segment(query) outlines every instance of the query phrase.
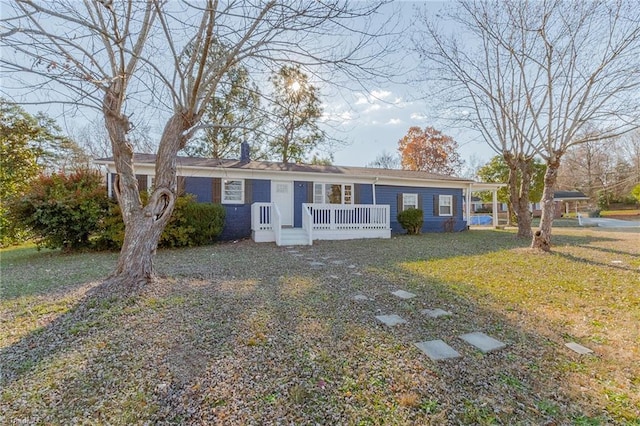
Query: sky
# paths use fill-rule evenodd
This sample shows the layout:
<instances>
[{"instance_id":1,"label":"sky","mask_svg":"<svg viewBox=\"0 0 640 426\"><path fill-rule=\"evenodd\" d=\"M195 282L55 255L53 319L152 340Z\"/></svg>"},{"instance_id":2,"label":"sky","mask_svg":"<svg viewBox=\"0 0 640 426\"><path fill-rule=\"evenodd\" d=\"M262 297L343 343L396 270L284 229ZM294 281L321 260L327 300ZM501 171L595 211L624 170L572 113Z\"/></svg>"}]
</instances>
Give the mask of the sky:
<instances>
[{"instance_id":1,"label":"sky","mask_svg":"<svg viewBox=\"0 0 640 426\"><path fill-rule=\"evenodd\" d=\"M349 104L346 100L329 100L324 105L325 111L336 119L341 118L338 125L330 127L327 131L336 138L347 141L346 145L337 147L334 156L334 163L338 165L365 166L375 160L377 156L384 152L396 154L399 140L406 135L410 127L415 126L423 128L431 126L454 138L458 144L461 157L468 163L477 162L486 163L494 154L492 150L476 136L461 128L449 127L429 114L425 100L411 100L416 89L414 86L388 84L375 89L371 93L355 92L351 95L352 100Z\"/></svg>"},{"instance_id":2,"label":"sky","mask_svg":"<svg viewBox=\"0 0 640 426\"><path fill-rule=\"evenodd\" d=\"M368 88L368 93L357 89L340 97L324 99L324 111L333 124L327 131L332 136L347 143L334 151L334 163L338 165L365 166L375 160L382 152L397 154L398 142L412 126L426 127L431 126L454 138L459 145L459 153L468 165L475 163L483 164L489 161L495 154L487 144L476 135L459 127L450 127L450 124L436 118L434 112L429 110L429 100L426 87L422 87L417 83L387 83ZM405 31L411 31L411 20L416 16L416 8L425 8L430 13L437 13L447 2L423 1L402 1L392 4L394 13L400 13L399 22L406 27ZM411 52L411 45L405 45L406 50L398 52L398 61L403 61L408 68L417 66Z\"/></svg>"},{"instance_id":3,"label":"sky","mask_svg":"<svg viewBox=\"0 0 640 426\"><path fill-rule=\"evenodd\" d=\"M426 89L415 83L389 82L373 85L355 83L352 90L320 89L326 122L325 130L330 137L342 142L333 148L333 163L337 165L354 166L365 166L374 161L376 157L384 152L396 154L398 142L407 132L411 126L427 127L431 126L454 138L458 142L460 155L468 164L485 163L494 155L488 146L463 129L448 127L446 123L438 122L428 110L429 99L425 95ZM417 7L426 8L431 12L435 13L446 3L430 1L395 1L379 18L386 19L385 13L392 14L397 17L401 29L408 33L411 29L411 22ZM31 113L43 111L57 120L59 124L71 134L89 121L90 117L84 116L80 110L76 116L67 110L57 114L55 106L30 105L25 107ZM396 53L396 57L389 60L405 63L408 68L417 66L410 52L410 43L406 42ZM160 133L164 124L159 118L157 129L151 129L153 133ZM366 86L366 92L362 86Z\"/></svg>"}]
</instances>

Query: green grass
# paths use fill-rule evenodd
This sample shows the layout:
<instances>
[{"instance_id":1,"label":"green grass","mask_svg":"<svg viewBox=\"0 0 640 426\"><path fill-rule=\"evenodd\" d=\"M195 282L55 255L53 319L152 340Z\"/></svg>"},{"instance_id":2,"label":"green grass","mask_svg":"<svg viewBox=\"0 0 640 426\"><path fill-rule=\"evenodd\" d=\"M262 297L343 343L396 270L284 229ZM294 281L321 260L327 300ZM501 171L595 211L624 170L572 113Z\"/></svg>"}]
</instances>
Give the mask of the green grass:
<instances>
[{"instance_id":1,"label":"green grass","mask_svg":"<svg viewBox=\"0 0 640 426\"><path fill-rule=\"evenodd\" d=\"M27 248L3 249L0 312L0 423L59 424L247 424L268 422L358 424L637 424L640 413L640 272L639 233L560 227L553 232L554 252L540 255L526 249L529 242L516 239L513 230L475 230L461 233L395 237L390 240L321 242L299 250L304 255L298 258L273 245L244 242L191 249L160 251L155 263L164 277L136 298L87 299L84 294L114 267L115 253L64 254ZM412 345L415 341L442 338L462 354L461 360L432 363ZM485 355L462 344L457 335L480 330L507 343L507 349ZM398 313L409 323L389 330L373 319L380 313ZM442 307L454 315L434 321L421 316L420 309ZM573 340L595 350L594 356L577 356L563 345ZM389 293L400 288L419 294L414 300L400 301ZM366 294L374 300L355 303L350 298L356 294ZM308 258L325 262L324 268L310 268Z\"/></svg>"},{"instance_id":2,"label":"green grass","mask_svg":"<svg viewBox=\"0 0 640 426\"><path fill-rule=\"evenodd\" d=\"M0 263L2 287L0 296L5 299L41 294L69 287L104 278L114 267L117 254L108 252L100 253L84 253L68 254L55 250L44 249L38 250L33 244L0 249Z\"/></svg>"}]
</instances>

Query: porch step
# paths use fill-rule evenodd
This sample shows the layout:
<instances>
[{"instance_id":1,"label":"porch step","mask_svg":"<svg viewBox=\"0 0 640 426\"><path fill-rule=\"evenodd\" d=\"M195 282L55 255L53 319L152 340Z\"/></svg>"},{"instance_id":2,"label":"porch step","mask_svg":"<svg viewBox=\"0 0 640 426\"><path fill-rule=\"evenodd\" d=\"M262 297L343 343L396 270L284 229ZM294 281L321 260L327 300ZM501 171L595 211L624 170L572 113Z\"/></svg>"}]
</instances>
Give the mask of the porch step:
<instances>
[{"instance_id":1,"label":"porch step","mask_svg":"<svg viewBox=\"0 0 640 426\"><path fill-rule=\"evenodd\" d=\"M309 245L308 236L305 231L301 228L285 228L281 230L281 240L280 245L282 246L305 245Z\"/></svg>"}]
</instances>

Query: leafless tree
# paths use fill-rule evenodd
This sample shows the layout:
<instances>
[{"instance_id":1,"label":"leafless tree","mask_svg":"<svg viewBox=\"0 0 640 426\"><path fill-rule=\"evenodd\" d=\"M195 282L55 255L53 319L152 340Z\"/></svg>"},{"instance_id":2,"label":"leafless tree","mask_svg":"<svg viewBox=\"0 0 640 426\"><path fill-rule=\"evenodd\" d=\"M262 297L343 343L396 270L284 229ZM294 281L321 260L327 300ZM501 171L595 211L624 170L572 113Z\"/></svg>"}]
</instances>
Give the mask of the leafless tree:
<instances>
[{"instance_id":1,"label":"leafless tree","mask_svg":"<svg viewBox=\"0 0 640 426\"><path fill-rule=\"evenodd\" d=\"M498 0L461 0L453 9L442 13L437 22L425 16L421 39L428 40L426 45L418 45L418 50L435 78L446 84L455 106L465 108L487 143L497 152L503 154L510 167L519 167L523 175L530 171L531 158L541 156L547 165L541 222L532 242L532 247L549 250L554 212L554 191L561 158L569 147L592 140L583 130L586 125L599 129L598 140L614 138L640 126L638 94L640 87L640 10L635 2L622 0L614 1L599 0L587 2ZM521 187L519 195L512 187L512 196L526 203L527 188ZM450 35L441 26L442 21L452 25L458 30L458 37ZM520 203L519 222L525 210Z\"/></svg>"},{"instance_id":2,"label":"leafless tree","mask_svg":"<svg viewBox=\"0 0 640 426\"><path fill-rule=\"evenodd\" d=\"M210 102L217 85L230 68L242 64L253 70L264 70L265 75L285 63L294 63L316 70L316 75L327 75L327 81L345 81L339 77L383 76L378 66L384 59L384 48L378 41L383 29L373 27L373 18L382 4L303 0L254 2L206 0L201 2L149 0L46 1L17 0L4 10L0 37L2 46L1 71L12 83L43 96L38 102L54 102L100 110L104 118L118 175L115 189L126 227L124 242L115 271L105 283L105 288L132 292L153 278L153 258L159 238L171 215L176 197L176 155L194 134L205 125L201 121L205 108ZM158 143L154 187L146 205L142 204L134 169L133 149L129 139L133 114L152 109L165 111L168 117ZM207 59L214 41L229 48L216 62Z\"/></svg>"},{"instance_id":3,"label":"leafless tree","mask_svg":"<svg viewBox=\"0 0 640 426\"><path fill-rule=\"evenodd\" d=\"M401 169L400 158L397 154L388 152L383 150L372 162L368 163L366 167L374 168L389 169Z\"/></svg>"},{"instance_id":4,"label":"leafless tree","mask_svg":"<svg viewBox=\"0 0 640 426\"><path fill-rule=\"evenodd\" d=\"M606 185L607 176L611 174L614 163L612 153L613 144L608 141L592 141L571 147L565 154L563 161L558 173L558 189L570 190L577 189L582 191L589 196L592 201L596 201L598 192L603 189Z\"/></svg>"}]
</instances>

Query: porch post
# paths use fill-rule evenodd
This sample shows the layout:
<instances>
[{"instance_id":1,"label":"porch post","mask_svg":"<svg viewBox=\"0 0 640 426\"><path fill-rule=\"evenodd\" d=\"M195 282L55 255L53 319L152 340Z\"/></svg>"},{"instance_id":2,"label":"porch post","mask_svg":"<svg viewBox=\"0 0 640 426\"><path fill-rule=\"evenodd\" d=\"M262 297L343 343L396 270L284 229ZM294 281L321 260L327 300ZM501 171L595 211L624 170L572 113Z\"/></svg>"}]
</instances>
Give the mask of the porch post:
<instances>
[{"instance_id":1,"label":"porch post","mask_svg":"<svg viewBox=\"0 0 640 426\"><path fill-rule=\"evenodd\" d=\"M465 212L467 224L468 227L470 225L471 211L471 183L466 190L465 197Z\"/></svg>"},{"instance_id":2,"label":"porch post","mask_svg":"<svg viewBox=\"0 0 640 426\"><path fill-rule=\"evenodd\" d=\"M497 189L494 188L492 191L492 195L493 199L492 198L493 216L493 225L496 229L497 228L499 224L498 217L498 212L497 193Z\"/></svg>"}]
</instances>

